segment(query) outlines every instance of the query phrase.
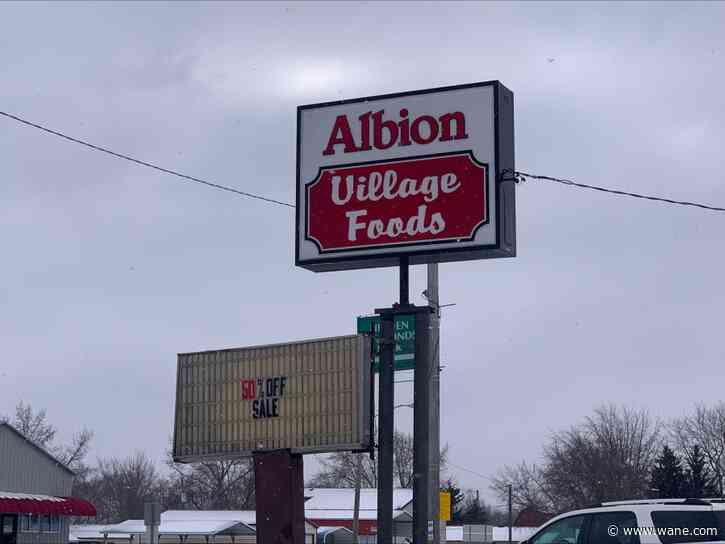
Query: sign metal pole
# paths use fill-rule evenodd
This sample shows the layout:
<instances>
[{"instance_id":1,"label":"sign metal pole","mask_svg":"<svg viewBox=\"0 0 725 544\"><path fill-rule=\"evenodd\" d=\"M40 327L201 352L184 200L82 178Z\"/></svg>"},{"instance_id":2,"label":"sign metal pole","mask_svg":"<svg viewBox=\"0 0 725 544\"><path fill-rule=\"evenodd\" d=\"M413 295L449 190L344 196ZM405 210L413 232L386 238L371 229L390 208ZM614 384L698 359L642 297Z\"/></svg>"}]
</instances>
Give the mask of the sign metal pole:
<instances>
[{"instance_id":1,"label":"sign metal pole","mask_svg":"<svg viewBox=\"0 0 725 544\"><path fill-rule=\"evenodd\" d=\"M431 316L430 355L430 440L430 490L429 494L430 506L430 516L433 521L433 544L439 544L445 540L445 532L442 528L440 512L440 315L438 269L438 263L427 263L427 297L430 305L434 309Z\"/></svg>"},{"instance_id":2,"label":"sign metal pole","mask_svg":"<svg viewBox=\"0 0 725 544\"><path fill-rule=\"evenodd\" d=\"M378 414L378 494L377 498L378 508L378 543L383 544L389 544L393 542L393 451L394 415L394 315L393 310L387 309L380 311L381 317L380 364Z\"/></svg>"},{"instance_id":3,"label":"sign metal pole","mask_svg":"<svg viewBox=\"0 0 725 544\"><path fill-rule=\"evenodd\" d=\"M424 311L416 314L416 368L414 372L414 420L413 485L413 544L425 544L428 539L428 530L430 491L429 453L430 449L429 435L430 415L429 383L430 377L429 356L431 348L430 343L430 310L427 306Z\"/></svg>"},{"instance_id":4,"label":"sign metal pole","mask_svg":"<svg viewBox=\"0 0 725 544\"><path fill-rule=\"evenodd\" d=\"M378 415L378 506L378 530L377 539L380 544L388 544L393 542L393 447L394 425L394 388L395 354L395 316L409 309L414 309L409 302L409 258L404 256L400 258L399 271L399 303L392 308L376 309L376 313L381 315L380 361ZM416 339L416 358L419 346Z\"/></svg>"},{"instance_id":5,"label":"sign metal pole","mask_svg":"<svg viewBox=\"0 0 725 544\"><path fill-rule=\"evenodd\" d=\"M409 256L402 256L400 259L400 306L404 307L409 305Z\"/></svg>"},{"instance_id":6,"label":"sign metal pole","mask_svg":"<svg viewBox=\"0 0 725 544\"><path fill-rule=\"evenodd\" d=\"M512 540L512 525L513 521L512 508L512 486L510 483L508 486L508 540L509 544L511 544Z\"/></svg>"}]
</instances>

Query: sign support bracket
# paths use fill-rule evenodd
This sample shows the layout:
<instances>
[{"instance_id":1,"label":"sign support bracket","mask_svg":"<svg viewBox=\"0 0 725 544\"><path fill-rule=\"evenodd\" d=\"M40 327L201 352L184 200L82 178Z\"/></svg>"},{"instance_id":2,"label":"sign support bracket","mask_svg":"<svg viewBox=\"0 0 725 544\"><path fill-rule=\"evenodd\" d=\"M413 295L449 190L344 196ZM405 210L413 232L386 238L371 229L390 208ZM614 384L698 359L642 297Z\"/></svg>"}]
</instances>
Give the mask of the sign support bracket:
<instances>
[{"instance_id":1,"label":"sign support bracket","mask_svg":"<svg viewBox=\"0 0 725 544\"><path fill-rule=\"evenodd\" d=\"M405 255L400 257L400 264L399 268L400 272L400 288L399 305L402 307L409 305L409 256Z\"/></svg>"}]
</instances>

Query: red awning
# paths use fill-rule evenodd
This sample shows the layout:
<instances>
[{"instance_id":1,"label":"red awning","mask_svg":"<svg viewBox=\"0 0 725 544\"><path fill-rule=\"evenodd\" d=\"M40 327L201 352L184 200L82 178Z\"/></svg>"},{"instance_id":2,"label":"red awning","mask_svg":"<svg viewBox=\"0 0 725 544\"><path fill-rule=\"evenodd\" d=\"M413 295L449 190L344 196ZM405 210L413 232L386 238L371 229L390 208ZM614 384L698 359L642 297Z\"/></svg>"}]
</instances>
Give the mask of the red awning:
<instances>
[{"instance_id":1,"label":"red awning","mask_svg":"<svg viewBox=\"0 0 725 544\"><path fill-rule=\"evenodd\" d=\"M71 497L32 496L32 498L20 497L13 497L0 493L0 513L56 514L56 515L94 517L96 516L96 508L89 502L79 498Z\"/></svg>"}]
</instances>

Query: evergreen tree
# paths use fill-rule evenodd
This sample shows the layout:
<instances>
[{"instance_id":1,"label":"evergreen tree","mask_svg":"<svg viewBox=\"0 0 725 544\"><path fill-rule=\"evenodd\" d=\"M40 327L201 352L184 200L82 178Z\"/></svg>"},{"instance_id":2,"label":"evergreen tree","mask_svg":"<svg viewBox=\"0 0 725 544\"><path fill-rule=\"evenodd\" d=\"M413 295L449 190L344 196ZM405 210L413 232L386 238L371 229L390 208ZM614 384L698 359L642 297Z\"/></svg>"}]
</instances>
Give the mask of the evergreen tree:
<instances>
[{"instance_id":1,"label":"evergreen tree","mask_svg":"<svg viewBox=\"0 0 725 544\"><path fill-rule=\"evenodd\" d=\"M655 460L655 464L651 474L651 489L657 494L657 498L674 498L681 497L685 492L685 477L680 460L672 449L665 445L660 456Z\"/></svg>"},{"instance_id":2,"label":"evergreen tree","mask_svg":"<svg viewBox=\"0 0 725 544\"><path fill-rule=\"evenodd\" d=\"M464 502L461 512L460 519L463 523L474 524L486 524L488 521L488 512L483 504L481 503L478 490L476 490L475 496L471 493L468 494Z\"/></svg>"},{"instance_id":3,"label":"evergreen tree","mask_svg":"<svg viewBox=\"0 0 725 544\"><path fill-rule=\"evenodd\" d=\"M685 492L687 496L692 498L713 497L718 496L717 487L711 474L710 474L704 454L700 446L696 444L692 448L686 462L685 483Z\"/></svg>"}]
</instances>

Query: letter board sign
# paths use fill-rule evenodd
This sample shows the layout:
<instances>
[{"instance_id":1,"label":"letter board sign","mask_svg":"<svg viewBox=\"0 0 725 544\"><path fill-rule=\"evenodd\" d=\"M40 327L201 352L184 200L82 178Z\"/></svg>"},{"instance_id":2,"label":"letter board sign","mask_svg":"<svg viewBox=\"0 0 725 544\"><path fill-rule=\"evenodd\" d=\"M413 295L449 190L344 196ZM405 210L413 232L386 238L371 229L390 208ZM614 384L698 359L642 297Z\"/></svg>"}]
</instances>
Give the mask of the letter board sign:
<instances>
[{"instance_id":1,"label":"letter board sign","mask_svg":"<svg viewBox=\"0 0 725 544\"><path fill-rule=\"evenodd\" d=\"M516 256L515 224L513 94L498 81L302 106L298 107L296 264L316 272L397 265L401 256L408 255L411 264Z\"/></svg>"},{"instance_id":2,"label":"letter board sign","mask_svg":"<svg viewBox=\"0 0 725 544\"><path fill-rule=\"evenodd\" d=\"M251 456L253 452L288 449L295 453L312 453L368 450L371 439L371 374L371 339L361 334L288 343L189 353L178 355L173 457L176 462L194 462Z\"/></svg>"}]
</instances>

